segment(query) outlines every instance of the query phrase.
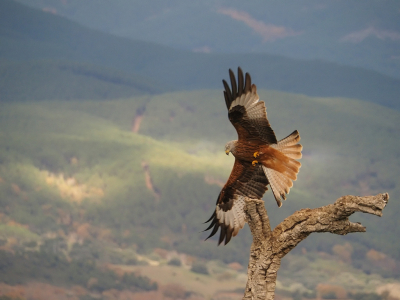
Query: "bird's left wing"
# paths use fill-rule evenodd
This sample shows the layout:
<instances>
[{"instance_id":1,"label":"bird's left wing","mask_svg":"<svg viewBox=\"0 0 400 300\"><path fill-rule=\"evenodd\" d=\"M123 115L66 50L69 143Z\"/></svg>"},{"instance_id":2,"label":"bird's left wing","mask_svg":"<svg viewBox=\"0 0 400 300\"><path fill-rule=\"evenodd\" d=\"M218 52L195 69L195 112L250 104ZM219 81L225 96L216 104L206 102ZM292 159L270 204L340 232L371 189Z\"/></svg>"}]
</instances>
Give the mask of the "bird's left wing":
<instances>
[{"instance_id":1,"label":"bird's left wing","mask_svg":"<svg viewBox=\"0 0 400 300\"><path fill-rule=\"evenodd\" d=\"M267 144L276 144L277 140L274 131L273 131L267 118L267 114L264 101L260 101L257 92L256 85L251 83L251 77L247 72L244 77L240 66L238 69L238 79L237 83L233 72L230 68L229 70L231 89L225 80L222 81L225 89L224 93L225 101L228 111L228 115L229 119L237 131L239 140L245 141L254 140L262 141Z\"/></svg>"},{"instance_id":2,"label":"bird's left wing","mask_svg":"<svg viewBox=\"0 0 400 300\"><path fill-rule=\"evenodd\" d=\"M230 176L227 182L221 191L218 197L215 211L206 223L211 221L211 223L205 231L212 228L212 232L207 238L207 239L215 235L219 228L221 228L219 240L219 245L224 239L226 244L229 242L232 236L236 236L239 231L245 225L245 214L243 209L245 204L245 198L261 199L267 189L268 181L262 169L262 165L257 165L253 166L250 162L247 162L236 159Z\"/></svg>"}]
</instances>

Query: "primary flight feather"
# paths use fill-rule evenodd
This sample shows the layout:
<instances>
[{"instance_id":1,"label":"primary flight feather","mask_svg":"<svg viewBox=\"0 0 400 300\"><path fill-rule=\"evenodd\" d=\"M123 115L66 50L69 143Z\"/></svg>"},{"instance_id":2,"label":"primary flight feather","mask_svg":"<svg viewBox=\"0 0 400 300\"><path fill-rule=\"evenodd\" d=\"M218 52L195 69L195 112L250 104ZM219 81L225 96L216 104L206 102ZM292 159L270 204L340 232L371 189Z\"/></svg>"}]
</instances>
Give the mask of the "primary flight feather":
<instances>
[{"instance_id":1,"label":"primary flight feather","mask_svg":"<svg viewBox=\"0 0 400 300\"><path fill-rule=\"evenodd\" d=\"M300 136L297 130L278 142L267 118L265 103L259 100L256 87L251 81L250 75L246 73L244 78L241 68L239 66L237 83L233 71L229 70L231 89L225 80L223 80L225 101L228 111L228 117L238 133L238 140L228 142L225 147L226 154L233 153L235 161L232 171L228 180L218 196L215 211L207 222L212 222L206 230L213 229L207 239L214 236L220 227L219 244L225 240L225 245L229 242L232 236L236 236L245 223L244 203L246 197L254 199L261 199L269 185L279 207L282 205L281 199L286 200L286 196L293 185L293 181L297 179L297 174L301 165L297 160L301 158L302 145L298 144Z\"/></svg>"}]
</instances>

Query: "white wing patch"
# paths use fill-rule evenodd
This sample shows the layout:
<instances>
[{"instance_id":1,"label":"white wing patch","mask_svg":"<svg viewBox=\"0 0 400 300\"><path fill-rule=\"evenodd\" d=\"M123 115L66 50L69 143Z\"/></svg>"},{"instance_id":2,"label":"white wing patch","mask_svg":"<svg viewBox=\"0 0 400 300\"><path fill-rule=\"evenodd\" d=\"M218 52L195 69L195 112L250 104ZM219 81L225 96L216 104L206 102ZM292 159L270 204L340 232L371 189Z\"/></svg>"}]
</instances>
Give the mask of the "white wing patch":
<instances>
[{"instance_id":1,"label":"white wing patch","mask_svg":"<svg viewBox=\"0 0 400 300\"><path fill-rule=\"evenodd\" d=\"M243 228L245 223L245 212L244 214L245 196L235 196L234 202L232 208L225 212L217 205L216 210L216 216L220 225L225 224L229 229L233 230L232 236L236 236L238 234L239 230Z\"/></svg>"},{"instance_id":2,"label":"white wing patch","mask_svg":"<svg viewBox=\"0 0 400 300\"><path fill-rule=\"evenodd\" d=\"M252 84L252 90L246 94L242 94L241 97L237 97L232 103L230 107L229 111L236 106L240 105L245 107L248 118L256 122L255 120L267 120L267 113L265 103L264 101L260 101L257 93L256 86ZM263 122L259 123L253 124L257 127L262 126Z\"/></svg>"},{"instance_id":3,"label":"white wing patch","mask_svg":"<svg viewBox=\"0 0 400 300\"><path fill-rule=\"evenodd\" d=\"M250 92L243 94L239 97L238 97L232 102L230 107L229 110L238 105L241 105L245 107L246 111L247 111L254 105L259 101L259 97L256 91L256 88L254 84Z\"/></svg>"},{"instance_id":4,"label":"white wing patch","mask_svg":"<svg viewBox=\"0 0 400 300\"><path fill-rule=\"evenodd\" d=\"M250 119L265 119L267 118L266 109L264 101L260 101L258 102L253 104L248 108L246 108L247 114L248 115Z\"/></svg>"}]
</instances>

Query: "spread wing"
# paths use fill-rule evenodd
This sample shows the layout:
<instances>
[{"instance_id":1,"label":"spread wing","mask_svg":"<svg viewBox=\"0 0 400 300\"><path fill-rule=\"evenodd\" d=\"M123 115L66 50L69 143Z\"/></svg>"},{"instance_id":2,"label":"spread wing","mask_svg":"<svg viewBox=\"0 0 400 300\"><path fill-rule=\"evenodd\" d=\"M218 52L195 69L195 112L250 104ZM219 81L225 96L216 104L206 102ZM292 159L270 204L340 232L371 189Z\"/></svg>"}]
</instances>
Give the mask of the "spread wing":
<instances>
[{"instance_id":1,"label":"spread wing","mask_svg":"<svg viewBox=\"0 0 400 300\"><path fill-rule=\"evenodd\" d=\"M256 140L264 142L266 144L276 144L277 140L268 120L264 101L259 101L259 97L257 93L256 85L251 84L251 77L247 72L245 75L245 81L240 66L238 69L238 83L236 84L235 76L231 69L229 71L232 90L224 79L223 82L225 90L224 95L226 104L228 111L228 115L229 119L237 131L239 140Z\"/></svg>"},{"instance_id":2,"label":"spread wing","mask_svg":"<svg viewBox=\"0 0 400 300\"><path fill-rule=\"evenodd\" d=\"M247 162L236 159L230 176L227 182L219 194L216 205L216 209L210 218L206 223L211 221L211 223L205 231L212 228L212 232L207 238L207 239L215 235L219 228L221 228L219 240L219 245L225 238L225 245L229 242L232 236L236 236L239 231L245 225L245 215L244 211L245 197L249 197L255 199L261 199L267 188L268 182L261 165L254 166L249 162Z\"/></svg>"}]
</instances>

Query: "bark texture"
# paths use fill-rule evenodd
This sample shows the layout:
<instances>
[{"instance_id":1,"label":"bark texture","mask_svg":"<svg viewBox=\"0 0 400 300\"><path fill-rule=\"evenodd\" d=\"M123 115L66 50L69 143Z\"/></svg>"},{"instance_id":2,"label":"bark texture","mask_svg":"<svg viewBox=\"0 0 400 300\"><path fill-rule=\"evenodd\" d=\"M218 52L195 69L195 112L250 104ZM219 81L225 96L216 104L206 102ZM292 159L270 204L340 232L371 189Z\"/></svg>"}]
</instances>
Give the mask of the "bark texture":
<instances>
[{"instance_id":1,"label":"bark texture","mask_svg":"<svg viewBox=\"0 0 400 300\"><path fill-rule=\"evenodd\" d=\"M349 221L349 216L356 212L361 212L375 215L382 216L382 211L388 203L389 195L385 193L374 196L359 197L357 196L344 196L340 198L333 204L313 209L303 209L294 213L283 221L273 230L271 230L269 219L262 200L250 199L246 200L245 210L247 221L251 230L253 237L248 268L248 279L243 299L249 300L264 299L270 300L274 299L277 274L282 258L299 243L313 232L329 232L342 235L355 232L365 232L366 228L359 223L354 223Z\"/></svg>"}]
</instances>

